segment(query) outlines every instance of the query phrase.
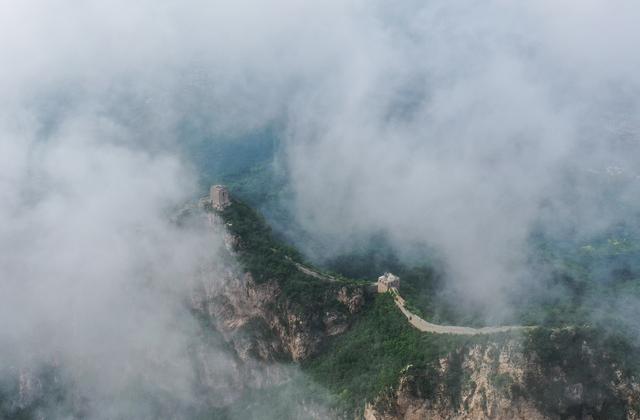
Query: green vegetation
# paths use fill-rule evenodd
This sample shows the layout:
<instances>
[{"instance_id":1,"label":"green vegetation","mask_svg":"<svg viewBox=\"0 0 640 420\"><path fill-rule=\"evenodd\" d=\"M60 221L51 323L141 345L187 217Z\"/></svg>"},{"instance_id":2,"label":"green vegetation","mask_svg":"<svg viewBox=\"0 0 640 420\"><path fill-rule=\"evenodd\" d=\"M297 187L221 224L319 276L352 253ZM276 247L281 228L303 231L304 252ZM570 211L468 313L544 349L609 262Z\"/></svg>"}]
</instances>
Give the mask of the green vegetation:
<instances>
[{"instance_id":1,"label":"green vegetation","mask_svg":"<svg viewBox=\"0 0 640 420\"><path fill-rule=\"evenodd\" d=\"M364 247L329 261L327 267L334 271L357 278L367 278L372 280L385 271L391 271L400 276L402 294L412 311L435 323L474 326L503 324L540 325L551 327L560 327L568 325L598 325L634 335L640 334L640 329L632 320L640 318L640 233L629 229L618 228L604 234L586 239L563 240L538 234L531 237L530 271L535 278L523 279L506 293L507 305L514 310L507 319L491 319L491 308L468 297L464 300L466 294L447 287L444 270L440 269L436 259L428 265L422 263L413 266L400 259L383 237L376 237L375 246Z\"/></svg>"},{"instance_id":2,"label":"green vegetation","mask_svg":"<svg viewBox=\"0 0 640 420\"><path fill-rule=\"evenodd\" d=\"M380 394L396 387L400 376L408 368L422 373L419 385L423 394L427 396L434 392L433 388L438 360L465 344L479 339L471 337L461 337L420 333L409 325L396 307L390 294L376 295L371 305L357 318L349 331L330 340L320 356L305 363L303 367L312 377L332 391L338 396L340 406L347 411L351 412L364 407L365 402L370 401ZM461 370L451 369L451 376L447 381L447 385L452 388L460 386L462 381Z\"/></svg>"},{"instance_id":3,"label":"green vegetation","mask_svg":"<svg viewBox=\"0 0 640 420\"><path fill-rule=\"evenodd\" d=\"M579 328L549 329L541 328L532 331L525 336L524 347L525 354L535 354L540 361L541 372L527 372L525 379L525 389L535 403L546 413L551 416L565 415L580 418L591 416L608 419L625 418L627 403L619 398L611 385L618 382L617 371L629 377L637 376L640 372L640 361L637 357L640 352L640 348L626 337L619 334L592 328ZM572 398L565 384L575 385L580 398ZM553 380L560 370L563 374L564 381Z\"/></svg>"},{"instance_id":4,"label":"green vegetation","mask_svg":"<svg viewBox=\"0 0 640 420\"><path fill-rule=\"evenodd\" d=\"M626 407L625 402L617 400L610 386L617 367L626 372L640 372L635 356L640 352L625 335L627 325L619 320L620 311L606 311L607 305L621 302L622 295L638 296L639 286L634 265L622 265L628 269L611 269L605 282L590 259L573 258L585 254L601 253L601 259L620 265L622 254L625 258L638 251L629 241L606 240L597 246L584 246L574 254L538 244L539 253L532 262L549 274L540 289L529 290L528 295L514 291L513 302L522 309L513 322L553 326L593 324L593 328L536 329L524 335L523 352L538 360L543 373L537 378L529 371L524 389L508 375L496 373L491 380L500 392L513 398L523 396L536 401L545 412L554 415L572 413L576 415L595 414L616 418ZM464 353L470 344L487 342L500 343L508 334L477 337L462 337L421 333L411 327L397 309L389 295L376 295L356 317L348 331L327 341L320 354L302 364L303 369L315 382L331 392L322 403L350 417L375 397L394 391L401 375L408 376L416 394L426 398L432 397L437 384L443 386L454 407L461 390L475 387L462 365ZM262 217L241 201L234 201L233 205L221 213L231 233L242 238L238 251L240 262L261 282L277 279L286 299L299 307L301 313L316 314L333 305L344 312L344 307L335 300L336 288L344 285L355 287L371 281L385 270L393 271L402 277L402 293L412 310L435 322L474 325L481 319L482 308L456 308L446 302L442 271L431 266L405 268L392 253L376 251L361 253L355 258L347 256L332 261L327 267L340 273L363 279L359 282L340 277L336 282L320 280L299 271L294 263L303 261L300 254L277 239ZM566 373L568 383L581 383L586 397L602 403L597 409L587 403L574 404L567 395L565 383L549 381L559 369ZM284 387L270 390L253 398L259 408L261 398L283 393ZM443 379L437 370L440 358L447 358L449 367ZM273 414L284 418L295 417L288 407L281 406ZM606 324L611 334L596 326ZM626 308L632 316L638 308Z\"/></svg>"},{"instance_id":5,"label":"green vegetation","mask_svg":"<svg viewBox=\"0 0 640 420\"><path fill-rule=\"evenodd\" d=\"M631 375L640 375L640 348L625 335L640 316L636 298L640 295L639 269L634 261L640 260L639 248L629 235L620 239L608 238L574 248L545 241L537 243L538 254L531 262L550 274L539 290L515 291L512 302L521 309L513 321L548 326L593 324L592 328L578 327L557 329L541 328L525 333L522 340L522 352L540 368L526 371L524 388L506 374L495 371L490 380L499 391L512 398L522 396L533 401L549 416L620 418L625 411L627 402L620 400L610 385L616 381L616 369ZM510 334L470 337L421 333L412 327L398 310L389 293L368 299L362 311L355 315L350 330L326 340L320 353L302 364L304 375L296 375L285 383L260 389L248 389L241 399L223 408L193 412L193 418L212 419L242 418L293 419L305 417L309 410L329 410L331 414L351 418L377 397L394 393L401 376L406 376L414 394L426 399L435 397L436 390L444 390L443 398L450 398L452 406L459 407L461 391L477 387L462 364L470 345L492 343L499 346ZM402 294L411 310L434 322L447 324L476 325L482 321L482 308L454 307L447 298L442 271L436 265L405 267L383 240L375 242L381 246L338 258L328 264L329 269L357 280L336 276L335 281L323 280L301 272L296 265L305 263L300 253L280 240L260 214L240 200L234 199L231 206L219 213L231 234L241 238L236 250L240 264L260 283L276 280L281 291L278 312L293 311L306 317L312 327L323 328L321 318L328 309L349 316L346 306L335 299L339 288L359 288L387 270L400 275ZM33 418L41 407L53 406L66 398L60 380L46 370L43 374L46 397L22 409L11 402L17 393L17 381L0 383L0 417ZM256 318L237 331L235 337L266 342L276 339L266 322ZM203 312L193 311L206 333L202 338L210 345L233 351L232 347L211 324L211 318ZM159 396L143 395L152 409L161 411L170 397L159 392ZM583 399L575 403L567 393L566 384L580 384ZM447 369L441 374L439 360L447 358ZM277 361L286 362L286 355L273 355ZM561 381L553 380L559 372L566 377ZM630 322L620 319L621 308Z\"/></svg>"},{"instance_id":6,"label":"green vegetation","mask_svg":"<svg viewBox=\"0 0 640 420\"><path fill-rule=\"evenodd\" d=\"M636 337L640 331L633 320L640 318L640 236L636 233L614 230L605 234L590 238L589 242L582 240L556 240L541 236L536 237L531 241L537 252L532 256L530 265L543 275L530 288L519 290L513 294L513 304L521 309L517 315L520 322L555 327L566 325L594 326Z\"/></svg>"},{"instance_id":7,"label":"green vegetation","mask_svg":"<svg viewBox=\"0 0 640 420\"><path fill-rule=\"evenodd\" d=\"M410 268L402 267L397 272L401 279L401 295L407 301L407 306L411 311L428 320L435 323L449 325L461 325L477 327L485 326L487 318L483 312L486 308L468 301L461 305L461 299L466 295L462 293L457 294L452 290L444 289L444 276L442 272L428 266L419 266Z\"/></svg>"},{"instance_id":8,"label":"green vegetation","mask_svg":"<svg viewBox=\"0 0 640 420\"><path fill-rule=\"evenodd\" d=\"M486 318L482 312L486 309L468 302L464 305L454 304L460 298L454 299L450 295L454 293L444 288L444 274L436 262L426 265L407 266L403 264L382 236L375 239L376 246L361 250L335 258L327 264L328 268L339 273L359 278L374 280L383 272L390 271L401 277L401 295L406 301L406 306L414 313L432 322L451 325L483 326Z\"/></svg>"},{"instance_id":9,"label":"green vegetation","mask_svg":"<svg viewBox=\"0 0 640 420\"><path fill-rule=\"evenodd\" d=\"M330 260L325 264L328 269L348 277L353 278L373 281L384 272L389 271L397 274L403 267L399 258L394 251L391 245L384 235L378 234L364 239L361 244L356 245L354 249Z\"/></svg>"},{"instance_id":10,"label":"green vegetation","mask_svg":"<svg viewBox=\"0 0 640 420\"><path fill-rule=\"evenodd\" d=\"M510 306L515 309L508 319L490 319L490 309L471 299L460 303L460 294L444 287L443 272L434 261L425 263L425 257L434 253L419 251L419 258L398 255L382 232L360 240L353 250L325 263L324 268L349 278L372 281L384 271L392 271L402 278L402 294L408 304L427 319L437 323L476 326L495 324L519 324L552 326L601 324L629 330L635 328L623 319L640 318L640 239L637 219L629 218L626 225L619 225L597 235L579 236L577 226L553 233L545 232L542 228L532 233L530 240L530 267L536 278L520 282L522 287L507 291ZM237 146L227 148L224 142L196 145L191 149L196 157L201 156L203 166L210 164L212 155L232 157L240 163L233 168L221 169L205 168L206 180L225 182L232 188L235 195L260 210L274 227L271 237L279 239L296 237L297 241L308 236L293 220L290 214L290 194L287 173L278 170L272 159L277 148L277 127L272 127L259 134L249 142L239 142ZM257 254L256 268L264 262L273 269L279 262L270 260L269 253L264 250ZM252 153L255 157L247 160Z\"/></svg>"},{"instance_id":11,"label":"green vegetation","mask_svg":"<svg viewBox=\"0 0 640 420\"><path fill-rule=\"evenodd\" d=\"M363 283L342 277L338 277L333 281L322 280L302 272L295 266L304 262L301 256L295 249L284 244L275 238L270 227L266 223L263 217L250 207L239 200L233 200L233 204L220 213L230 233L241 238L238 248L238 258L244 269L250 272L257 283L261 283L276 279L282 291L281 298L302 308L309 312L313 309L332 309L344 312L347 308L336 299L338 289L345 287L350 290L356 287L361 287Z\"/></svg>"},{"instance_id":12,"label":"green vegetation","mask_svg":"<svg viewBox=\"0 0 640 420\"><path fill-rule=\"evenodd\" d=\"M228 231L232 234L241 238L241 243L238 249L239 253L239 259L244 268L251 272L254 276L254 280L259 283L275 278L282 279L295 275L298 271L293 262L300 262L302 259L299 253L294 249L285 245L274 239L272 231L263 218L252 208L240 201L234 200L232 205L220 213L227 226Z\"/></svg>"}]
</instances>

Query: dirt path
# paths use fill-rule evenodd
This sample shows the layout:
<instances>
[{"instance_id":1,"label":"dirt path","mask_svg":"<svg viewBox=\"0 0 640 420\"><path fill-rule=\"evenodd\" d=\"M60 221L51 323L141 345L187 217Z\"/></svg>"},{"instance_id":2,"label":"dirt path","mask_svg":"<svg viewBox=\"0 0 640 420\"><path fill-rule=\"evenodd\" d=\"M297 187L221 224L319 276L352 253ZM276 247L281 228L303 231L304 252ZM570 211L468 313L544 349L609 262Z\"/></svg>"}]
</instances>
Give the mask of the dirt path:
<instances>
[{"instance_id":1,"label":"dirt path","mask_svg":"<svg viewBox=\"0 0 640 420\"><path fill-rule=\"evenodd\" d=\"M435 324L428 322L406 309L405 304L405 300L401 297L396 289L392 288L390 292L392 293L395 303L407 319L412 326L423 332L428 332L442 334L471 335L490 334L512 331L520 331L529 330L535 328L531 326L507 326L489 327L477 328L457 326L448 326Z\"/></svg>"}]
</instances>

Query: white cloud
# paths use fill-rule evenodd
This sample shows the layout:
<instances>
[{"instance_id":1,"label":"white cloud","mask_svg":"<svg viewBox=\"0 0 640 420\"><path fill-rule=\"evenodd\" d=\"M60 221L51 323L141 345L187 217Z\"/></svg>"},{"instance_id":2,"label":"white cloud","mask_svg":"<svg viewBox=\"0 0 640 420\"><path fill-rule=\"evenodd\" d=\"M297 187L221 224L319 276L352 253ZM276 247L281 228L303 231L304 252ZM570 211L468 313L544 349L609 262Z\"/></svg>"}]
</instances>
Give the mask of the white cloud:
<instances>
[{"instance_id":1,"label":"white cloud","mask_svg":"<svg viewBox=\"0 0 640 420\"><path fill-rule=\"evenodd\" d=\"M218 1L63 1L54 3L0 1L0 234L1 340L48 352L53 347L92 366L114 354L114 370L141 349L160 349L160 360L176 360L191 324L187 321L174 330L175 302L139 283L148 276L171 288L197 263L204 238L177 230L167 222L167 210L193 195L194 178L187 165L171 153L179 123L198 114L206 132L243 134L277 121L285 128L287 157L300 221L318 235L327 234L335 241L348 241L350 235L382 230L390 233L397 244L426 240L448 256L453 281L480 297L492 300L521 273L524 243L533 223L543 216L540 203L552 199L555 213L587 225L616 219L594 209L587 180L573 187L579 206L565 202L566 175L617 166L632 174L638 174L638 56L635 52L640 8L636 1L540 2L528 4L496 1L459 4L448 1L395 3L379 1L301 3L287 0L222 2ZM634 189L621 192L621 201L626 207L638 205ZM159 371L173 377L172 368Z\"/></svg>"}]
</instances>

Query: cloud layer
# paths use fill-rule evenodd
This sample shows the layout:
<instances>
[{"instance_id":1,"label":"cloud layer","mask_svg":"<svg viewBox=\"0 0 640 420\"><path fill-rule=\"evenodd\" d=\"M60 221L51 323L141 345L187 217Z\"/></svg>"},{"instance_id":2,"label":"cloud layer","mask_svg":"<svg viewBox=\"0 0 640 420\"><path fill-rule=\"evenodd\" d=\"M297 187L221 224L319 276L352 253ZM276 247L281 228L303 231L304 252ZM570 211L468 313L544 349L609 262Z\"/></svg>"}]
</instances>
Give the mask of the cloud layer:
<instances>
[{"instance_id":1,"label":"cloud layer","mask_svg":"<svg viewBox=\"0 0 640 420\"><path fill-rule=\"evenodd\" d=\"M309 83L307 91L299 95L289 111L289 159L299 218L311 231L327 233L339 251L341 242L371 232L388 232L398 247L426 241L445 254L452 281L478 299L494 303L500 294L525 278L526 242L536 224L552 230L562 227L596 231L626 218L637 208L639 145L637 108L640 79L634 71L639 61L631 46L640 36L634 22L640 14L640 8L632 2L585 2L518 4L498 1L458 4L436 1L400 6L380 2L360 10L362 14L350 16L349 32L335 48L342 53L330 72ZM611 187L614 183L615 191L604 203L602 193Z\"/></svg>"},{"instance_id":2,"label":"cloud layer","mask_svg":"<svg viewBox=\"0 0 640 420\"><path fill-rule=\"evenodd\" d=\"M38 372L44 365L60 368L59 376L69 379L64 401L91 418L154 418L162 408L181 414L186 407L199 407L203 401L195 401L193 356L189 353L199 330L186 305L193 279L204 264L215 267L219 239L203 228L178 227L170 221L180 206L196 197L196 176L186 161L173 152L176 126L183 112L168 101L179 90L181 60L162 52L170 35L162 37L160 32L173 29L153 21L152 4L106 8L98 3L63 2L55 7L35 1L20 4L0 3L3 36L0 45L0 56L5 64L0 72L0 249L0 371L3 389L11 375L20 375L20 404L38 396ZM219 369L220 381L232 366L221 349L209 348L209 357ZM66 417L62 401L56 401L47 410L48 418ZM141 38L136 35L141 26L148 29Z\"/></svg>"},{"instance_id":3,"label":"cloud layer","mask_svg":"<svg viewBox=\"0 0 640 420\"><path fill-rule=\"evenodd\" d=\"M169 391L189 397L183 352L193 326L181 311L178 298L211 239L195 231L180 231L168 222L170 211L195 194L195 174L177 152L176 138L187 123L204 135L241 136L275 124L283 128L285 164L291 177L297 220L319 239L327 237L338 251L354 237L385 231L398 247L424 241L439 250L447 259L451 283L490 303L524 276L525 243L533 227L542 221L550 230L567 224L597 231L625 218L638 205L638 94L640 87L638 44L640 7L635 1L541 1L527 5L497 0L459 4L449 1L392 3L382 1L268 2L172 1L57 2L0 0L0 191L0 344L3 361L56 353L87 375L86 386L97 386L96 377L124 369L154 372L149 383L167 383L153 375L175 378ZM116 374L98 392L113 396L124 389ZM597 183L616 185L609 203L593 192ZM147 370L149 360L164 368Z\"/></svg>"}]
</instances>

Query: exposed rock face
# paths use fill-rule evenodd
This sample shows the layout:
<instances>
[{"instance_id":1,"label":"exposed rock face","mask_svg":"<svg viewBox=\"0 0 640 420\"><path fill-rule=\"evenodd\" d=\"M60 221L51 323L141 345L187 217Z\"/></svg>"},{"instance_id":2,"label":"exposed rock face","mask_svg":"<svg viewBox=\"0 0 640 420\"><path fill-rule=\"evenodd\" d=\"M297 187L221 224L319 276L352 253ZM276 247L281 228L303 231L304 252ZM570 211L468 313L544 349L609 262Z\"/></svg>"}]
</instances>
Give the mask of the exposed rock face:
<instances>
[{"instance_id":1,"label":"exposed rock face","mask_svg":"<svg viewBox=\"0 0 640 420\"><path fill-rule=\"evenodd\" d=\"M220 265L211 269L203 268L201 276L191 295L191 306L204 327L205 335L211 335L226 348L224 354L233 355L225 364L210 360L206 344L196 348L197 369L199 373L203 396L211 405L219 407L232 403L243 395L244 391L283 384L295 374L289 366L278 361L301 361L317 353L324 339L344 332L350 324L352 315L360 311L364 303L364 291L362 287L342 284L333 278L314 271L297 263L283 255L283 265L294 264L303 275L309 276L309 287L314 293L307 294L306 284L290 287L289 278L276 275L258 272L255 277L237 264L238 257L242 257L247 248L241 236L230 232L231 221L227 223L216 213L209 213L208 226L224 236L224 247L220 247ZM309 418L326 418L326 415L310 415L319 408L309 401ZM226 370L220 372L220 366L226 366ZM251 247L251 252L265 252L256 250ZM216 396L216 401L211 399L212 394ZM309 273L299 267L305 267Z\"/></svg>"},{"instance_id":2,"label":"exposed rock face","mask_svg":"<svg viewBox=\"0 0 640 420\"><path fill-rule=\"evenodd\" d=\"M303 310L283 296L280 286L276 279L258 285L249 273L240 274L228 272L227 277L221 286L216 283L203 284L203 291L194 293L193 306L209 315L216 328L234 347L239 357L245 361L252 359L271 361L285 358L295 361L303 360L315 354L324 338L344 332L349 327L350 315L360 311L364 301L364 291L357 287L342 287L326 296L327 302L317 302L317 311Z\"/></svg>"},{"instance_id":3,"label":"exposed rock face","mask_svg":"<svg viewBox=\"0 0 640 420\"><path fill-rule=\"evenodd\" d=\"M363 291L359 290L355 293L351 293L346 287L342 287L339 292L337 296L338 301L346 306L351 314L353 314L359 311L364 303L364 298Z\"/></svg>"},{"instance_id":4,"label":"exposed rock face","mask_svg":"<svg viewBox=\"0 0 640 420\"><path fill-rule=\"evenodd\" d=\"M561 359L556 366L542 366L538 355L524 348L521 340L511 339L499 344L493 343L469 346L439 361L439 365L433 370L421 370L408 366L396 387L365 406L364 418L368 420L413 419L552 419L571 418L575 419L614 418L640 419L637 409L640 386L633 378L626 378L620 370L612 382L607 382L606 378L594 378L602 387L575 381ZM552 390L553 399L549 400L542 390ZM602 371L615 371L612 367L606 365ZM549 375L549 371L554 371L556 375ZM583 351L589 352L587 344Z\"/></svg>"},{"instance_id":5,"label":"exposed rock face","mask_svg":"<svg viewBox=\"0 0 640 420\"><path fill-rule=\"evenodd\" d=\"M477 419L484 418L507 419L542 419L546 418L532 403L518 396L505 384L497 383L496 378L513 378L513 381L522 380L527 364L520 351L514 351L512 346L508 345L499 350L493 345L475 345L460 353L453 354L448 358L441 359L434 378L409 367L394 392L378 399L375 403L367 405L364 415L367 420L398 419ZM430 382L435 388L431 398L424 394L425 390L421 389L420 382Z\"/></svg>"}]
</instances>

